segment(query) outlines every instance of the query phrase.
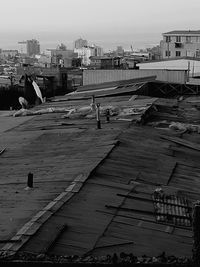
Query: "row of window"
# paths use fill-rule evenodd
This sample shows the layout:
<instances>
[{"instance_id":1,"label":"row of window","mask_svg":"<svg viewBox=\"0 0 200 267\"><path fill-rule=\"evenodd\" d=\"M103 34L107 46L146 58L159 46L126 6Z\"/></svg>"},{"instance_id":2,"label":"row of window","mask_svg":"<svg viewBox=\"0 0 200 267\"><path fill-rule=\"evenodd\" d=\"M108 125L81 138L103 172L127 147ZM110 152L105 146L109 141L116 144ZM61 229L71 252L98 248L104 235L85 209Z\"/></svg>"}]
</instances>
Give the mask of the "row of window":
<instances>
[{"instance_id":1,"label":"row of window","mask_svg":"<svg viewBox=\"0 0 200 267\"><path fill-rule=\"evenodd\" d=\"M186 56L194 56L199 58L200 56L200 50L196 50L196 52L192 54L191 53L190 51L186 51ZM171 55L171 51L166 50L165 52L165 56L168 57L172 56ZM181 51L175 51L175 55L176 57L180 57L181 55Z\"/></svg>"},{"instance_id":2,"label":"row of window","mask_svg":"<svg viewBox=\"0 0 200 267\"><path fill-rule=\"evenodd\" d=\"M193 41L191 40L196 40L196 42L200 42L200 37L198 36L195 37L195 39L194 38L192 39L192 36L186 36L184 37L180 36L176 36L176 42L182 42L184 40L188 43L192 42ZM166 36L165 41L168 43L172 41L172 37L170 36Z\"/></svg>"},{"instance_id":3,"label":"row of window","mask_svg":"<svg viewBox=\"0 0 200 267\"><path fill-rule=\"evenodd\" d=\"M165 55L166 57L170 57L171 55L171 51L165 51ZM180 57L181 55L181 51L176 51L176 57Z\"/></svg>"}]
</instances>

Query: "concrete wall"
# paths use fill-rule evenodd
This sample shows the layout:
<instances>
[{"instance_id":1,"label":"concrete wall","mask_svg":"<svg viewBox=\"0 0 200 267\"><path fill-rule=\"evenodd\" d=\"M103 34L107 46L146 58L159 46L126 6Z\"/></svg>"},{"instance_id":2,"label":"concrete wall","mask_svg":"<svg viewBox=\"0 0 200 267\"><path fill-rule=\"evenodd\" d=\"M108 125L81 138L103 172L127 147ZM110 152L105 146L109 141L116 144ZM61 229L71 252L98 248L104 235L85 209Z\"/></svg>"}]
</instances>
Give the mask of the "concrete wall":
<instances>
[{"instance_id":1,"label":"concrete wall","mask_svg":"<svg viewBox=\"0 0 200 267\"><path fill-rule=\"evenodd\" d=\"M189 66L190 72L190 76L200 75L200 60L191 59L187 58L189 59L175 59L153 62L140 63L136 65L141 69L144 70L150 69L153 70L157 69L168 70L187 70Z\"/></svg>"},{"instance_id":2,"label":"concrete wall","mask_svg":"<svg viewBox=\"0 0 200 267\"><path fill-rule=\"evenodd\" d=\"M151 69L147 70L84 70L83 73L83 85L96 84L107 82L139 78L156 75L157 76L156 80L175 83L185 83L187 78L186 71L184 70L175 70L175 71L156 69Z\"/></svg>"}]
</instances>

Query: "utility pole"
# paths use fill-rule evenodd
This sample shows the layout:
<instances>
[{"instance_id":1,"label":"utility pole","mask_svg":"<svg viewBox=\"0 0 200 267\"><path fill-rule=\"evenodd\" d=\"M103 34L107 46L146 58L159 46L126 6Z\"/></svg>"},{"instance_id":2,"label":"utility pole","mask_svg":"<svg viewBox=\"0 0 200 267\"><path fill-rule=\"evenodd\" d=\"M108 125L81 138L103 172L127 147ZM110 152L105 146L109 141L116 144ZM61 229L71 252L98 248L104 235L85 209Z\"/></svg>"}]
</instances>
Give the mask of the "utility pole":
<instances>
[{"instance_id":1,"label":"utility pole","mask_svg":"<svg viewBox=\"0 0 200 267\"><path fill-rule=\"evenodd\" d=\"M168 52L167 51L168 55L168 60L169 58L169 40L168 38L167 46L167 50Z\"/></svg>"},{"instance_id":2,"label":"utility pole","mask_svg":"<svg viewBox=\"0 0 200 267\"><path fill-rule=\"evenodd\" d=\"M199 267L200 261L200 201L198 201L194 204L193 211L193 225L192 223L193 229L193 236L194 240L193 245L193 259L196 265L197 263Z\"/></svg>"}]
</instances>

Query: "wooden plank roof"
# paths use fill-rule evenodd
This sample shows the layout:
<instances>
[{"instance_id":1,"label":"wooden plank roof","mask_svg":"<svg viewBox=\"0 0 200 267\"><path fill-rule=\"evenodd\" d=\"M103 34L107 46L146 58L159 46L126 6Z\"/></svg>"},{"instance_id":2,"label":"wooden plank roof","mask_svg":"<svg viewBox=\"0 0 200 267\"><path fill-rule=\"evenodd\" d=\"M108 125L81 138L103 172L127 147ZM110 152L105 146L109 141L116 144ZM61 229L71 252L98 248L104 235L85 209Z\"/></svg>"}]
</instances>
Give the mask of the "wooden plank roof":
<instances>
[{"instance_id":1,"label":"wooden plank roof","mask_svg":"<svg viewBox=\"0 0 200 267\"><path fill-rule=\"evenodd\" d=\"M48 229L66 224L66 230L61 234L56 242L47 251L51 254L64 255L62 254L81 255L91 253L94 255L103 255L110 253L125 251L130 252L134 251L136 255L145 255L153 256L163 252L177 256L191 256L193 241L191 227L182 227L165 223L158 223L154 214L154 208L153 201L146 202L141 198L148 198L152 201L151 196L157 187L162 186L166 194L178 195L187 197L190 204L196 199L198 199L199 184L198 179L200 166L195 158L191 158L190 162L186 162L178 156L172 156L171 152L170 143L160 138L159 132L148 127L139 127L133 126L127 129L118 137L119 143L90 176L79 193L75 195L69 203L65 203L60 210L53 215L51 219L44 224L36 234L21 250L34 253L40 253L49 246L48 235ZM175 163L178 162L169 183L167 183L172 171L170 165L168 174L162 171L162 167L167 168L169 159ZM126 195L141 197L137 201L126 197ZM160 164L160 157L164 157L164 161ZM191 164L195 165L195 168L188 169ZM187 176L191 169L193 176ZM124 197L117 196L120 194L124 195ZM179 184L178 179L182 178ZM189 181L184 181L183 178Z\"/></svg>"},{"instance_id":2,"label":"wooden plank roof","mask_svg":"<svg viewBox=\"0 0 200 267\"><path fill-rule=\"evenodd\" d=\"M156 189L161 187L166 195L171 195L187 198L190 208L194 201L198 200L200 187L199 178L199 151L185 145L193 143L200 144L200 136L194 132L177 132L170 129L155 128L150 125L137 125L133 123L134 114L129 115L133 118L129 121L116 119L112 116L110 123L106 123L105 117L102 117L102 129L96 130L96 120L80 117L68 119L62 117L66 112L56 113L51 113L18 119L13 128L2 128L0 146L6 147L6 151L0 156L0 166L2 175L0 183L3 191L0 195L2 200L1 211L0 236L6 243L0 243L2 252L29 252L34 254L43 253L59 255L104 255L109 253L132 252L138 256L145 254L149 256L155 256L163 252L177 256L191 256L192 250L192 227L171 224L167 222L159 222L156 218L152 196ZM123 95L125 96L99 97L102 105L116 105L122 108L131 108L143 107L159 120L162 116L163 108L169 120L173 120L168 106L183 110L184 116L181 121L187 122L192 119L191 110L197 117L198 109L194 112L194 104L185 101L180 102L161 99ZM65 97L57 101L46 103L32 110L36 111L42 108L81 107L89 106L90 100L83 98L71 101ZM30 171L34 173L34 188L30 190L25 190L27 175ZM155 106L154 112L148 110L151 106ZM176 139L181 138L182 142L171 142ZM137 116L143 116L143 112Z\"/></svg>"}]
</instances>

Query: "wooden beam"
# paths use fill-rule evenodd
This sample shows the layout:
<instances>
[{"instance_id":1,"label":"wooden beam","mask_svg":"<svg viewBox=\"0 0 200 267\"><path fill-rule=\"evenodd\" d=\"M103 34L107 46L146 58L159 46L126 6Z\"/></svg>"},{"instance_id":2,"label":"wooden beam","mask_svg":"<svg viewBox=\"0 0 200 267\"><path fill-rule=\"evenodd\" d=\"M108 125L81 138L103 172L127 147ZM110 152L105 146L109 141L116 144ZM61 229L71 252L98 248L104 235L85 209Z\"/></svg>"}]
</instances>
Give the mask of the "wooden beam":
<instances>
[{"instance_id":1,"label":"wooden beam","mask_svg":"<svg viewBox=\"0 0 200 267\"><path fill-rule=\"evenodd\" d=\"M194 143L190 141L175 137L164 136L160 136L160 138L170 141L183 146L199 151L200 151L200 145L196 143Z\"/></svg>"},{"instance_id":2,"label":"wooden beam","mask_svg":"<svg viewBox=\"0 0 200 267\"><path fill-rule=\"evenodd\" d=\"M169 216L177 218L187 219L190 220L190 217L189 216L173 214L170 214L166 212L165 213L160 212L156 212L148 210L144 210L129 208L119 207L111 205L105 205L106 208L111 209L117 210L120 211L124 211L138 213L149 215L157 216L158 215L165 216Z\"/></svg>"},{"instance_id":3,"label":"wooden beam","mask_svg":"<svg viewBox=\"0 0 200 267\"><path fill-rule=\"evenodd\" d=\"M129 199L139 200L142 201L149 202L153 204L154 202L168 205L173 206L179 207L186 208L190 210L192 209L192 207L184 205L176 204L163 201L156 200L156 201L154 200L141 197L127 195L121 194L117 194L117 196L125 197Z\"/></svg>"}]
</instances>

